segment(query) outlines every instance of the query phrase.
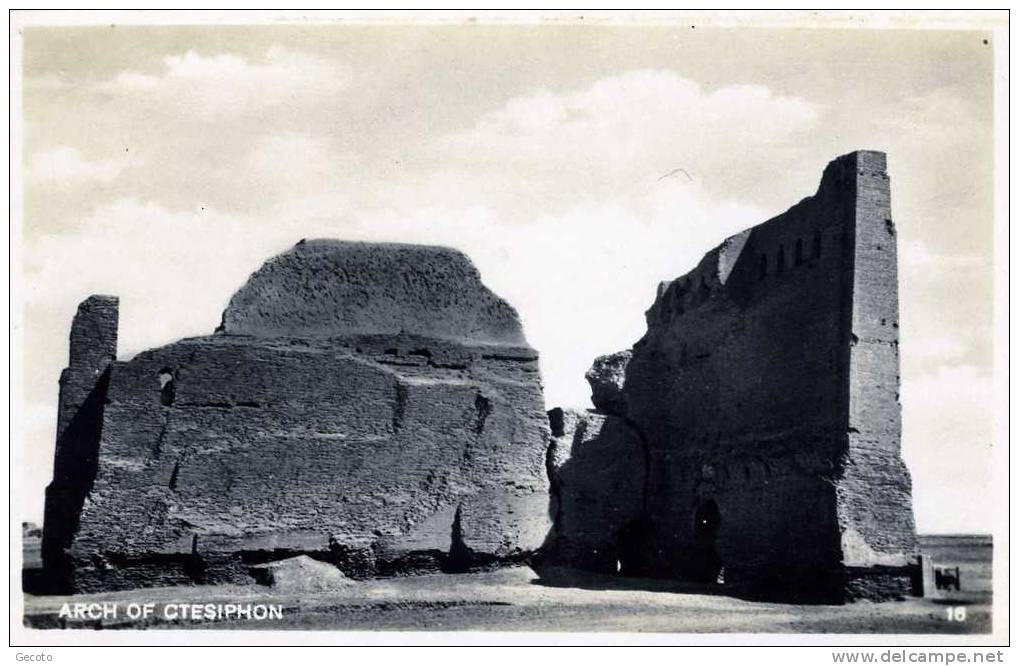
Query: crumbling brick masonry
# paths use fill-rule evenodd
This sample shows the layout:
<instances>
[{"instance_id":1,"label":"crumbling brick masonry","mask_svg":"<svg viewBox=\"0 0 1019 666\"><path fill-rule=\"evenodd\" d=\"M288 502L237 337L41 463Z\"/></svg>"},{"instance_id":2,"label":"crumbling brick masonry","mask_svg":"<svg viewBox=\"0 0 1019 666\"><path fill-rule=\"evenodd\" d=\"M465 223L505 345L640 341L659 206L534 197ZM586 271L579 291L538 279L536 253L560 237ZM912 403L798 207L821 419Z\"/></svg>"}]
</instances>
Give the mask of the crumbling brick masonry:
<instances>
[{"instance_id":1,"label":"crumbling brick masonry","mask_svg":"<svg viewBox=\"0 0 1019 666\"><path fill-rule=\"evenodd\" d=\"M779 216L727 239L684 276L661 284L647 316L648 333L629 350L598 359L589 373L595 411L544 410L536 352L527 345L514 309L486 289L466 256L440 247L307 241L266 263L234 296L215 335L188 339L117 361L117 299L97 295L82 303L72 325L70 363L62 377L54 479L48 489L42 553L48 577L62 589L86 591L188 583L249 582L262 564L302 555L333 564L352 577L433 569L452 570L523 559L543 547L547 561L609 572L717 582L752 595L823 601L899 598L914 590L918 571L909 474L901 460L896 238L883 153L860 151L829 163L817 192Z\"/></svg>"},{"instance_id":2,"label":"crumbling brick masonry","mask_svg":"<svg viewBox=\"0 0 1019 666\"><path fill-rule=\"evenodd\" d=\"M352 577L433 569L454 570L520 559L540 546L550 526L545 456L549 434L535 352L527 345L515 311L481 284L477 271L463 254L445 248L303 240L293 249L267 262L231 300L216 335L184 340L117 362L117 299L93 296L81 305L72 327L70 362L61 379L59 430L53 481L48 489L43 549L47 573L58 588L85 591L195 583L250 582L256 565L303 554L332 563Z\"/></svg>"},{"instance_id":3,"label":"crumbling brick masonry","mask_svg":"<svg viewBox=\"0 0 1019 666\"><path fill-rule=\"evenodd\" d=\"M917 572L910 476L900 457L899 350L895 227L891 219L888 177L883 153L863 151L841 156L826 167L818 192L771 220L733 236L706 255L692 272L659 286L656 301L647 313L648 333L634 345L618 395L594 383L596 405L630 424L645 441L647 461L635 454L615 471L632 479L646 478L642 510L606 522L600 544L618 543L620 524L627 524L625 547L610 555L561 554L580 567L618 557L621 570L649 575L715 581L752 593L834 601L895 598L910 594ZM589 512L591 506L566 499L559 509L563 530ZM605 375L615 356L598 360L588 378ZM564 543L577 542L566 533Z\"/></svg>"}]
</instances>

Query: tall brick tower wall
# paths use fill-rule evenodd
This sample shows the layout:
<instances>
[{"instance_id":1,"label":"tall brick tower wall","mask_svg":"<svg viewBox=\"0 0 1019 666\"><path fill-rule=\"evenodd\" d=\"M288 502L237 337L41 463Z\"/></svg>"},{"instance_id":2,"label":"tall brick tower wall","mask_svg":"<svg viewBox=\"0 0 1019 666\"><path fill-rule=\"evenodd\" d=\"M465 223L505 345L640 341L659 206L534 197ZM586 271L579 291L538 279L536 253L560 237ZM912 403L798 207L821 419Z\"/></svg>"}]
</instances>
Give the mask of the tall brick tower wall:
<instances>
[{"instance_id":1,"label":"tall brick tower wall","mask_svg":"<svg viewBox=\"0 0 1019 666\"><path fill-rule=\"evenodd\" d=\"M652 574L704 579L722 576L727 583L753 588L836 599L894 597L909 593L917 549L911 509L910 478L900 457L896 243L883 153L862 151L840 157L827 166L817 193L775 218L732 237L706 255L692 272L659 286L657 299L647 314L648 332L634 347L624 387L629 419L647 439L648 473L640 561L625 564Z\"/></svg>"}]
</instances>

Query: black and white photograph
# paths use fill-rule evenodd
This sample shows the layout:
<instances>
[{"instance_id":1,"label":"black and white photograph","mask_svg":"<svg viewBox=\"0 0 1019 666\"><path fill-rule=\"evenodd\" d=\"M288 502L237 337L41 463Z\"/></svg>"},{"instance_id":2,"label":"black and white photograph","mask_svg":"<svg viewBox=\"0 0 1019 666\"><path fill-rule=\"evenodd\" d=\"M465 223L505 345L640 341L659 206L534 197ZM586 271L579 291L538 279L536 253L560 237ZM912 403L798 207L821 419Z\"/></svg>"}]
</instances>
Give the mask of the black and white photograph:
<instances>
[{"instance_id":1,"label":"black and white photograph","mask_svg":"<svg viewBox=\"0 0 1019 666\"><path fill-rule=\"evenodd\" d=\"M207 11L11 10L10 646L367 644L835 646L820 661L945 662L937 646L964 646L968 663L998 663L1009 640L1008 263L1008 10L636 11L619 10Z\"/></svg>"}]
</instances>

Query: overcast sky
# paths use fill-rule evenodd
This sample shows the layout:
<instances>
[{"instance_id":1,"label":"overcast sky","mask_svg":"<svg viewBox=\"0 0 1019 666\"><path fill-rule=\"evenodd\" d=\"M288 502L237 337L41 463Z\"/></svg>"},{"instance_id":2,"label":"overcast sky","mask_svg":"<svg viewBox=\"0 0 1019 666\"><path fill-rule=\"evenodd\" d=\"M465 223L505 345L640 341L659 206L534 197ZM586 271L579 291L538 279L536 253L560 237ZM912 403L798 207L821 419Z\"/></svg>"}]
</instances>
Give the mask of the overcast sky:
<instances>
[{"instance_id":1,"label":"overcast sky","mask_svg":"<svg viewBox=\"0 0 1019 666\"><path fill-rule=\"evenodd\" d=\"M683 24L671 26L316 26L27 28L23 33L25 390L26 519L40 520L43 488L51 474L59 372L67 364L67 334L77 303L94 292L121 296L120 358L187 336L211 333L231 295L265 259L310 236L455 245L473 258L487 284L519 310L529 342L541 353L547 405L587 406L589 393L583 374L595 356L628 347L641 336L657 282L679 276L727 235L776 215L815 191L824 165L837 155L863 148L888 152L894 217L899 230L904 454L912 472L918 527L924 531L990 531L992 243L992 35L984 32L728 29Z\"/></svg>"}]
</instances>

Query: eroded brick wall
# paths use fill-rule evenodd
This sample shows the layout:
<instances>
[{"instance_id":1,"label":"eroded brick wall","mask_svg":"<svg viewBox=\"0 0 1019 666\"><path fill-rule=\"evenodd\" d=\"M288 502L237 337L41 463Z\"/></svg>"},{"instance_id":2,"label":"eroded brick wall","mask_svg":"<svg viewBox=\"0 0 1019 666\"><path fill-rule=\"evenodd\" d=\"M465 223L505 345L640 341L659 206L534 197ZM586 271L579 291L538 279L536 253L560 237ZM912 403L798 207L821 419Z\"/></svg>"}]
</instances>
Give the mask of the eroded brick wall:
<instances>
[{"instance_id":1,"label":"eroded brick wall","mask_svg":"<svg viewBox=\"0 0 1019 666\"><path fill-rule=\"evenodd\" d=\"M76 362L78 354L105 363L101 407L74 439L74 447L58 446L58 471L80 480L76 504L59 494L48 495L46 529L53 534L66 589L87 591L181 584L250 582L252 565L302 554L333 563L352 577L427 570L457 570L519 560L541 546L551 526L545 457L549 433L536 352L527 345L513 308L486 289L470 261L457 251L419 246L308 241L267 262L229 304L219 335L185 339L115 363L104 338L72 336L72 376L82 367L101 369L98 361ZM73 332L88 323L80 311ZM61 400L73 397L66 381ZM101 329L115 334L116 320Z\"/></svg>"},{"instance_id":2,"label":"eroded brick wall","mask_svg":"<svg viewBox=\"0 0 1019 666\"><path fill-rule=\"evenodd\" d=\"M835 598L845 594L848 568L883 563L904 565L915 550L908 475L899 457L899 429L895 245L888 204L888 182L882 153L860 152L841 157L827 166L818 191L781 215L731 238L704 257L694 271L661 286L648 316L648 333L634 347L625 386L628 415L646 437L650 456L647 518L641 567L650 574L710 579L723 567L726 583L775 588L796 584ZM867 563L859 553L875 555Z\"/></svg>"}]
</instances>

